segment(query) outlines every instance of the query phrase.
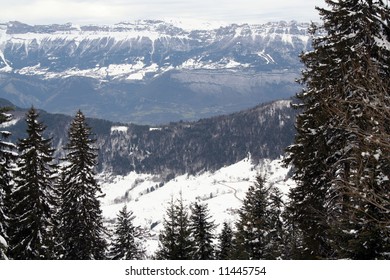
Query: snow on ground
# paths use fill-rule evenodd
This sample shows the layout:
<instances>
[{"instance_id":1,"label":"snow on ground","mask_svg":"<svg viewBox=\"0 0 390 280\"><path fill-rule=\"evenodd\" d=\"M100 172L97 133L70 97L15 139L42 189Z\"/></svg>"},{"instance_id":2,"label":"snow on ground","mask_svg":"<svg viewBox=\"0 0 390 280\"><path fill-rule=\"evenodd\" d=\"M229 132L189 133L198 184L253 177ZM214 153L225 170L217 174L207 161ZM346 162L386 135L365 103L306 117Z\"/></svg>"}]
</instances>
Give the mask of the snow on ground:
<instances>
[{"instance_id":1,"label":"snow on ground","mask_svg":"<svg viewBox=\"0 0 390 280\"><path fill-rule=\"evenodd\" d=\"M111 127L111 134L115 133L113 132L118 132L127 133L128 129L128 127L126 126L115 126Z\"/></svg>"},{"instance_id":2,"label":"snow on ground","mask_svg":"<svg viewBox=\"0 0 390 280\"><path fill-rule=\"evenodd\" d=\"M6 128L14 125L18 123L17 122L21 119L14 118L16 119L12 119L11 121L5 122L0 124L0 128Z\"/></svg>"},{"instance_id":3,"label":"snow on ground","mask_svg":"<svg viewBox=\"0 0 390 280\"><path fill-rule=\"evenodd\" d=\"M179 199L181 194L186 205L197 201L208 204L210 213L218 226L216 233L220 233L223 221L234 223L237 218L236 213L241 206L247 190L253 183L257 175L261 174L266 176L268 182L279 187L285 195L294 184L293 180L287 178L289 169L282 166L281 160L265 160L260 164L255 166L249 157L237 163L223 168L215 172L206 172L196 176L188 175L179 176L165 183L158 175L146 174L139 174L132 172L126 176L115 176L111 181L102 184L102 189L105 195L102 201L103 215L108 223L112 223L119 211L126 204L128 209L132 210L135 216L134 223L150 230L151 236L147 243L147 250L150 255L157 249L159 232L163 227L162 223L169 201Z\"/></svg>"}]
</instances>

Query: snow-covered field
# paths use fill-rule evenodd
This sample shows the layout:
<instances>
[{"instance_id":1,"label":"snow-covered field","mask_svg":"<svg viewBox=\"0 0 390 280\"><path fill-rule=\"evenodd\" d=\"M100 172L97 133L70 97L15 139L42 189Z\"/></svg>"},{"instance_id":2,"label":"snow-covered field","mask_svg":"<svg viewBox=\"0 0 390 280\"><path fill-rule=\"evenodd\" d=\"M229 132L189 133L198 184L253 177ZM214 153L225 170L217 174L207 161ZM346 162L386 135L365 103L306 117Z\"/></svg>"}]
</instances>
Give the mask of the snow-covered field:
<instances>
[{"instance_id":1,"label":"snow-covered field","mask_svg":"<svg viewBox=\"0 0 390 280\"><path fill-rule=\"evenodd\" d=\"M282 166L281 160L264 160L261 164L254 166L249 157L233 165L225 167L213 173L207 172L195 176L189 175L179 176L165 183L159 176L150 174L138 174L133 172L126 176L117 176L109 179L103 178L102 189L106 196L102 199L102 208L104 217L110 226L121 208L126 204L128 209L132 210L135 216L134 224L150 230L151 236L146 244L148 253L152 254L156 249L158 244L158 233L163 227L162 223L169 201L179 199L181 194L186 205L196 201L207 203L213 218L218 226L216 233L220 232L223 221L234 223L236 219L236 211L242 206L242 201L249 186L253 184L257 175L261 174L266 176L268 183L278 186L285 195L295 183L287 177L289 169Z\"/></svg>"}]
</instances>

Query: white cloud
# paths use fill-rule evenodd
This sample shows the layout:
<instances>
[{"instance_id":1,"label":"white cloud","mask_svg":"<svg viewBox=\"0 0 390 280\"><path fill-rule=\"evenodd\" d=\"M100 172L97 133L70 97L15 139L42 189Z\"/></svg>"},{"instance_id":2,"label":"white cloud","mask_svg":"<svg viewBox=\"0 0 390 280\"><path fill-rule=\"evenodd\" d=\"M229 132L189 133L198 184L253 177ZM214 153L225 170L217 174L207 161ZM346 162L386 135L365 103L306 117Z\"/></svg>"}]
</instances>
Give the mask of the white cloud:
<instances>
[{"instance_id":1,"label":"white cloud","mask_svg":"<svg viewBox=\"0 0 390 280\"><path fill-rule=\"evenodd\" d=\"M275 0L271 1L267 0L174 0L60 0L0 0L2 15L1 21L7 21L16 20L32 24L59 23L72 22L81 24L92 23L104 23L108 24L137 19L161 19L172 18L195 19L206 21L245 22L263 22L281 20L290 20L295 19L300 21L319 20L318 14L314 7L318 5L323 6L323 0Z\"/></svg>"}]
</instances>

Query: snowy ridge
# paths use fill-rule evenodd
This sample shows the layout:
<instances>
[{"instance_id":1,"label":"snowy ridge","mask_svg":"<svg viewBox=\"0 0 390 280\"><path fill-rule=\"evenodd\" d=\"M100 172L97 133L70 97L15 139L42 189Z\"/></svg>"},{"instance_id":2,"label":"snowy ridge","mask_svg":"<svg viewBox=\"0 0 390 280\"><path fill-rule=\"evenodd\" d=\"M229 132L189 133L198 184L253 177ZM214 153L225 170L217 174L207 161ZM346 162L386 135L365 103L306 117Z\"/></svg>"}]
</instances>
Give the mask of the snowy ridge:
<instances>
[{"instance_id":1,"label":"snowy ridge","mask_svg":"<svg viewBox=\"0 0 390 280\"><path fill-rule=\"evenodd\" d=\"M25 75L36 75L48 78L57 78L73 76L82 76L100 79L142 80L149 76L153 77L174 69L250 69L259 64L275 64L279 63L268 50L269 46L275 42L279 42L289 47L297 47L301 50L308 47L310 37L307 33L308 24L293 22L280 22L257 25L238 24L209 28L205 25L203 30L196 29L196 25L186 29L176 26L171 23L160 21L137 21L116 24L111 26L75 26L71 24L47 26L31 26L17 22L0 25L0 61L0 72L13 72ZM244 51L247 57L253 56L259 58L259 61L248 60L240 61L231 53L218 58L218 49L235 48L244 45L250 52ZM88 58L88 62L84 62L84 57ZM184 25L176 22L180 26Z\"/></svg>"},{"instance_id":2,"label":"snowy ridge","mask_svg":"<svg viewBox=\"0 0 390 280\"><path fill-rule=\"evenodd\" d=\"M162 223L166 208L171 199L178 199L181 193L186 205L196 201L207 203L211 214L218 225L217 233L219 232L223 222L227 221L233 224L236 219L236 212L241 206L247 190L259 174L266 176L268 183L279 187L283 194L287 194L290 188L294 186L293 180L288 178L289 168L283 167L281 159L271 161L266 159L258 165L254 165L249 157L235 164L222 168L215 172L205 172L196 176L188 175L179 176L164 184L158 175L146 174L138 174L133 172L126 176L116 176L109 181L103 182L102 189L105 194L102 204L103 214L109 224L114 220L118 212L126 204L128 209L134 212L136 217L134 223L150 230L152 236L147 243L148 251L150 255L156 250L158 243L158 234L162 228Z\"/></svg>"}]
</instances>

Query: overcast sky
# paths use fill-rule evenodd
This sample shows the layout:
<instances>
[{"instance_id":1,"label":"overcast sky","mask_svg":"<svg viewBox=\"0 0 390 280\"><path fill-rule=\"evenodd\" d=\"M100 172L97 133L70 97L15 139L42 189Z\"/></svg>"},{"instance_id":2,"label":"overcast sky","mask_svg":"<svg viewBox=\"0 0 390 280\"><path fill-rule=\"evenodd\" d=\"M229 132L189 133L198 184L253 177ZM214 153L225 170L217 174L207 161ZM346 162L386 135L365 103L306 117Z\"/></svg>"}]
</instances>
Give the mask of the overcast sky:
<instances>
[{"instance_id":1,"label":"overcast sky","mask_svg":"<svg viewBox=\"0 0 390 280\"><path fill-rule=\"evenodd\" d=\"M213 21L231 23L261 23L281 20L316 21L320 19L314 6L324 6L324 0L0 0L0 22L4 22L16 20L30 24L66 23L71 22L77 24L111 24L123 21L131 21L139 19L188 19L208 22Z\"/></svg>"}]
</instances>

